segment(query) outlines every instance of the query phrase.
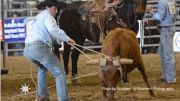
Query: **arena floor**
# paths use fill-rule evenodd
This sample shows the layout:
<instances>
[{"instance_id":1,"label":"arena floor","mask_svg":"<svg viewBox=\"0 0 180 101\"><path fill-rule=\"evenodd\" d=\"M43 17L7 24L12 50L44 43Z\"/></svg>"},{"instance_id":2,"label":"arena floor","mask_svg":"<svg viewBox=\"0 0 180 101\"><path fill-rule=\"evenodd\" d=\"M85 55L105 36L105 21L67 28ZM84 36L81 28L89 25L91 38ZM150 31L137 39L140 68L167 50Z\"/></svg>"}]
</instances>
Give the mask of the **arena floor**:
<instances>
[{"instance_id":1,"label":"arena floor","mask_svg":"<svg viewBox=\"0 0 180 101\"><path fill-rule=\"evenodd\" d=\"M147 88L139 72L140 71L135 70L128 75L130 83L131 82L133 86L133 87L138 88L132 92L131 91L126 89L127 87L125 86L121 83L118 84L118 90L115 94L115 97L116 101L170 101L180 101L180 53L176 53L176 59L177 63L176 66L177 76L177 80L176 84L169 85L163 84L157 84L157 80L161 77L161 67L160 63L159 56L158 54L151 54L143 55L143 57L144 63L146 67L146 71L148 76L149 82L151 84L151 88L154 90L156 97L152 98L148 93L146 89ZM1 101L35 101L36 95L36 88L31 78L31 64L23 57L7 57L6 60L7 65L6 67L9 71L10 72L6 75L2 75L1 78ZM94 74L99 71L98 70L98 66L91 66L84 64L87 60L86 56L80 55L79 66L78 68L79 76L83 76L90 73L93 74L88 76L84 77L78 79L79 83L73 86L70 82L68 85L68 92L72 100L73 101L105 101L102 97L102 90L100 80L98 74ZM51 74L49 74L49 89L50 101L57 101L54 78L53 78ZM26 83L26 87L28 86L30 92L25 95L23 95L22 91L20 88L25 85ZM33 65L32 75L36 82L37 78L36 76L37 70L37 69L35 65ZM88 55L92 58L97 58L98 56L99 55L90 54Z\"/></svg>"}]
</instances>

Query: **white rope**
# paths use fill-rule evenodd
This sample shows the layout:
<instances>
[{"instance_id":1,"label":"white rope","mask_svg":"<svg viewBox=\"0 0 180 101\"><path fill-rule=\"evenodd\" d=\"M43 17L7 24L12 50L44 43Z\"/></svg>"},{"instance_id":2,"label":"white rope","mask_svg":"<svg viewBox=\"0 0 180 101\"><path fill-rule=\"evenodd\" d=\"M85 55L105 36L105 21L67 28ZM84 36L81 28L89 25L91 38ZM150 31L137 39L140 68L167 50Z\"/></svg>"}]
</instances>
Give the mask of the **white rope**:
<instances>
[{"instance_id":1,"label":"white rope","mask_svg":"<svg viewBox=\"0 0 180 101\"><path fill-rule=\"evenodd\" d=\"M67 43L79 51L84 55L90 60L93 60L88 56L82 51L78 48L70 43L67 42Z\"/></svg>"},{"instance_id":2,"label":"white rope","mask_svg":"<svg viewBox=\"0 0 180 101\"><path fill-rule=\"evenodd\" d=\"M13 98L22 96L35 93L38 91L33 91L35 92L30 92L26 94L18 94L20 95L11 96L10 99Z\"/></svg>"},{"instance_id":3,"label":"white rope","mask_svg":"<svg viewBox=\"0 0 180 101\"><path fill-rule=\"evenodd\" d=\"M33 69L33 63L31 63L31 71L30 69L31 73L31 78L35 86L36 90L36 91L32 92L27 93L30 94L36 93L36 96L37 99L37 93L35 92L37 92L37 85L34 79L33 78L32 67ZM15 97L27 95L28 94L18 94L20 95L16 95L9 98L14 98ZM35 100L36 101L36 99Z\"/></svg>"},{"instance_id":4,"label":"white rope","mask_svg":"<svg viewBox=\"0 0 180 101\"><path fill-rule=\"evenodd\" d=\"M78 46L79 47L83 48L90 51L104 56L108 58L110 58L110 57L104 54L93 50L85 47L81 45L77 44L71 45L73 44L67 43L69 44L74 47L75 47L74 45ZM83 54L85 54L84 51ZM87 57L89 58L88 55ZM78 47L76 47L76 48L77 48ZM81 52L81 51L80 50L80 52Z\"/></svg>"},{"instance_id":5,"label":"white rope","mask_svg":"<svg viewBox=\"0 0 180 101\"><path fill-rule=\"evenodd\" d=\"M32 74L33 64L32 66L33 63L31 61L31 78L36 88L36 92L37 90L37 85L34 79L33 78L33 72ZM38 96L37 92L36 95L35 101L36 101L36 99Z\"/></svg>"},{"instance_id":6,"label":"white rope","mask_svg":"<svg viewBox=\"0 0 180 101\"><path fill-rule=\"evenodd\" d=\"M95 73L90 73L85 75L79 76L75 78L71 79L72 80L81 78L92 75L98 74L100 72L93 72Z\"/></svg>"},{"instance_id":7,"label":"white rope","mask_svg":"<svg viewBox=\"0 0 180 101\"><path fill-rule=\"evenodd\" d=\"M78 44L72 45L72 44L68 43L70 45L82 53L82 54L84 54L89 60L93 60L82 51L78 48L76 46L79 46L79 47L89 50L89 51L95 52L95 53L100 54L106 57L108 57L108 56L99 52L97 52L93 50L84 47L84 46L78 45ZM35 84L35 87L36 87L36 91L33 92L30 92L28 94L33 94L33 93L37 93L37 85L34 79L33 79L33 76L32 76L32 63L31 63L31 78L33 82ZM97 74L98 72L91 73L74 78L70 80L78 79L83 77L90 76L90 75L94 75ZM16 95L9 98L15 98L15 97L20 97L21 96L27 95L27 94L19 94L19 95ZM55 84L53 85L48 87L48 89L51 88L55 86ZM36 94L36 98L37 98L37 94ZM75 46L75 45L77 45Z\"/></svg>"},{"instance_id":8,"label":"white rope","mask_svg":"<svg viewBox=\"0 0 180 101\"><path fill-rule=\"evenodd\" d=\"M81 78L93 75L100 73L98 72L93 72L95 73L84 74L86 75L79 76L70 80L71 81L72 80ZM20 94L18 95L16 95L9 98L13 98L23 96L28 94ZM27 93L30 94L37 93L37 90L33 92L32 92ZM55 85L56 84L49 86L48 89L54 87Z\"/></svg>"}]
</instances>

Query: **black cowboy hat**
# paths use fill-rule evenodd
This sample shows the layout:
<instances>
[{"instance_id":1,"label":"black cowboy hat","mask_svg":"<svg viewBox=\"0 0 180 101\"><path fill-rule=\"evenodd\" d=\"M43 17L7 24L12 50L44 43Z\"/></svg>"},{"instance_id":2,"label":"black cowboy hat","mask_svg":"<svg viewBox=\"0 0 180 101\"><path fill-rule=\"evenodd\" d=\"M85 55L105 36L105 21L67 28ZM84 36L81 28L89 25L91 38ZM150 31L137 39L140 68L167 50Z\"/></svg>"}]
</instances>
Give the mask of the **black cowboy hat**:
<instances>
[{"instance_id":1,"label":"black cowboy hat","mask_svg":"<svg viewBox=\"0 0 180 101\"><path fill-rule=\"evenodd\" d=\"M66 2L55 0L46 0L41 2L35 7L38 9L45 9L46 6L55 6L59 9L62 9L68 5L65 3Z\"/></svg>"}]
</instances>

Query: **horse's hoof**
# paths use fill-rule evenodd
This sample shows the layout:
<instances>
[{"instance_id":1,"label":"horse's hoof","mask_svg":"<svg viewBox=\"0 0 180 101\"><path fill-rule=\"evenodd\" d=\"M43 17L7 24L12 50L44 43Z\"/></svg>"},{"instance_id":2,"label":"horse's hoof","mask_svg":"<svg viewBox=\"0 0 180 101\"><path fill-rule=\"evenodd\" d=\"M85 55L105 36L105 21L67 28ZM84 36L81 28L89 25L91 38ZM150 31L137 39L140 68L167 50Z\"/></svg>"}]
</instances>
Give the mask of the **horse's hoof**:
<instances>
[{"instance_id":1,"label":"horse's hoof","mask_svg":"<svg viewBox=\"0 0 180 101\"><path fill-rule=\"evenodd\" d=\"M155 97L155 95L153 91L151 90L150 89L149 93L151 97Z\"/></svg>"},{"instance_id":2,"label":"horse's hoof","mask_svg":"<svg viewBox=\"0 0 180 101\"><path fill-rule=\"evenodd\" d=\"M78 77L77 74L76 74L72 76L72 84L79 84L81 82L76 78Z\"/></svg>"}]
</instances>

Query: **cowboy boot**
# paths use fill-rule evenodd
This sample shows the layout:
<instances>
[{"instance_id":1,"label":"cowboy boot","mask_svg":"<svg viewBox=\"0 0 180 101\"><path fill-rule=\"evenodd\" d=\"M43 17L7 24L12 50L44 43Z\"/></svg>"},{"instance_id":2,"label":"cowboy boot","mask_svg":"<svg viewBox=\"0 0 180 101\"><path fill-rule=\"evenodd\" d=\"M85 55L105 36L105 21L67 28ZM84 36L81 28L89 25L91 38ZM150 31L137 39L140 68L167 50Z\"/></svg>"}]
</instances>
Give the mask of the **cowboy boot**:
<instances>
[{"instance_id":1,"label":"cowboy boot","mask_svg":"<svg viewBox=\"0 0 180 101\"><path fill-rule=\"evenodd\" d=\"M49 98L46 98L38 96L38 100L36 101L50 101Z\"/></svg>"}]
</instances>

